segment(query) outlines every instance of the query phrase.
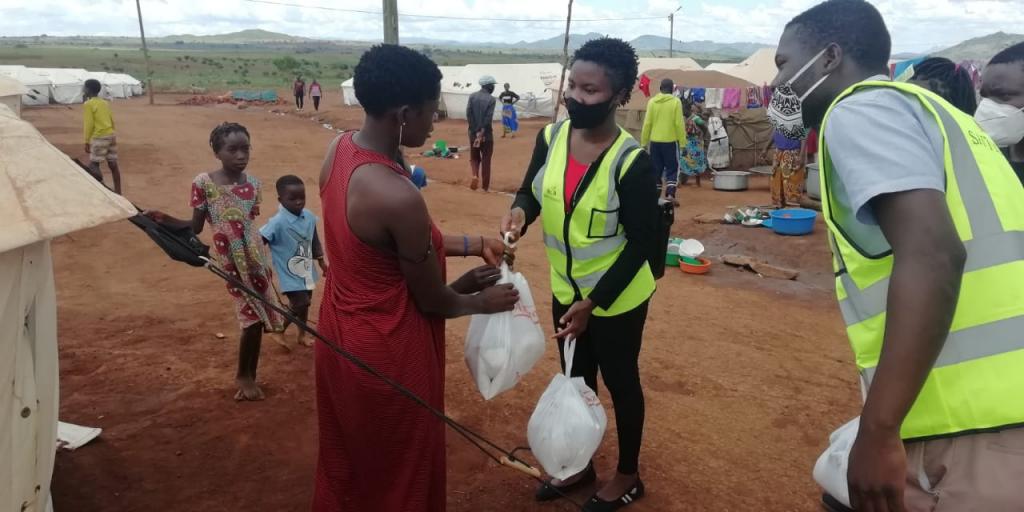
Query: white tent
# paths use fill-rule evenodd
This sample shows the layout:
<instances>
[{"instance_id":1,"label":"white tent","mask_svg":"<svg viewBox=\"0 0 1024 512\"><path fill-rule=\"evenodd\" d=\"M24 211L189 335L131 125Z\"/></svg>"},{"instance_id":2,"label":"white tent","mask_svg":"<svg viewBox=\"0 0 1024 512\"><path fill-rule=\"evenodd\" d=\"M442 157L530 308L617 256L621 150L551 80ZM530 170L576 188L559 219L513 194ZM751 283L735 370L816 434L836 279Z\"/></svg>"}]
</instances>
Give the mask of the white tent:
<instances>
[{"instance_id":1,"label":"white tent","mask_svg":"<svg viewBox=\"0 0 1024 512\"><path fill-rule=\"evenodd\" d=\"M81 103L83 100L82 90L84 79L80 77L78 71L85 73L84 70L73 70L58 68L31 68L32 71L47 78L50 82L50 97L55 103L62 104L68 104Z\"/></svg>"},{"instance_id":2,"label":"white tent","mask_svg":"<svg viewBox=\"0 0 1024 512\"><path fill-rule=\"evenodd\" d=\"M118 99L130 97L131 93L131 89L130 85L126 83L125 79L116 74L104 72L89 72L88 78L96 79L102 84L101 97Z\"/></svg>"},{"instance_id":3,"label":"white tent","mask_svg":"<svg viewBox=\"0 0 1024 512\"><path fill-rule=\"evenodd\" d=\"M358 106L359 102L355 94L353 78L350 78L341 83L342 92L344 104L350 106ZM459 73L463 68L463 66L438 66L438 67L442 74L442 83L445 79L445 77L453 76ZM443 100L441 109L444 111Z\"/></svg>"},{"instance_id":4,"label":"white tent","mask_svg":"<svg viewBox=\"0 0 1024 512\"><path fill-rule=\"evenodd\" d=\"M47 78L42 76L25 66L13 65L0 66L0 75L6 76L19 82L29 91L22 95L22 103L25 105L44 105L49 104L50 97L49 92L50 83Z\"/></svg>"},{"instance_id":5,"label":"white tent","mask_svg":"<svg viewBox=\"0 0 1024 512\"><path fill-rule=\"evenodd\" d=\"M455 76L445 77L442 83L442 96L449 118L464 119L469 96L480 89L478 82L480 77L486 75L494 76L497 83L494 94L496 97L503 89L503 84L508 83L521 99L517 106L518 117L550 117L554 112L558 83L562 69L560 64L554 63L534 64L479 64L467 65ZM501 120L501 108L495 108L494 120Z\"/></svg>"},{"instance_id":6,"label":"white tent","mask_svg":"<svg viewBox=\"0 0 1024 512\"><path fill-rule=\"evenodd\" d=\"M7 106L13 112L19 117L21 116L22 95L28 92L28 89L18 81L12 78L5 76L0 76L0 104Z\"/></svg>"},{"instance_id":7,"label":"white tent","mask_svg":"<svg viewBox=\"0 0 1024 512\"><path fill-rule=\"evenodd\" d=\"M42 512L50 508L50 484L55 458L58 404L58 368L56 298L49 240L68 233L129 217L136 211L127 200L110 192L49 143L32 125L19 119L8 107L0 106L0 217L6 222L0 233L0 511Z\"/></svg>"},{"instance_id":8,"label":"white tent","mask_svg":"<svg viewBox=\"0 0 1024 512\"><path fill-rule=\"evenodd\" d=\"M676 70L682 70L686 71L701 70L702 68L694 59L686 57L681 58L639 58L638 72L642 74L646 71L655 69Z\"/></svg>"},{"instance_id":9,"label":"white tent","mask_svg":"<svg viewBox=\"0 0 1024 512\"><path fill-rule=\"evenodd\" d=\"M737 63L711 63L703 69L710 71L715 71L724 73L728 74L729 70L736 66Z\"/></svg>"},{"instance_id":10,"label":"white tent","mask_svg":"<svg viewBox=\"0 0 1024 512\"><path fill-rule=\"evenodd\" d=\"M123 80L126 85L126 92L131 96L138 96L144 94L144 89L141 81L128 74L118 74L117 76Z\"/></svg>"},{"instance_id":11,"label":"white tent","mask_svg":"<svg viewBox=\"0 0 1024 512\"><path fill-rule=\"evenodd\" d=\"M758 50L753 54L743 61L727 69L721 71L759 86L769 84L773 81L777 74L777 67L775 63L776 48L763 48Z\"/></svg>"}]
</instances>

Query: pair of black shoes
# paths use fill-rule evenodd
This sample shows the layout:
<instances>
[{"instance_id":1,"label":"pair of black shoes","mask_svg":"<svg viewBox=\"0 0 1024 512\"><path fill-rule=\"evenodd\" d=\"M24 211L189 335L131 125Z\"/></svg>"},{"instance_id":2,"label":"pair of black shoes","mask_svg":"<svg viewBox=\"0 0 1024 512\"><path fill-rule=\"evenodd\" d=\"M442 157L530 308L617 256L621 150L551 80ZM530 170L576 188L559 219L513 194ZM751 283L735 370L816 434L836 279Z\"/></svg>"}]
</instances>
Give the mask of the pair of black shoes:
<instances>
[{"instance_id":1,"label":"pair of black shoes","mask_svg":"<svg viewBox=\"0 0 1024 512\"><path fill-rule=\"evenodd\" d=\"M591 463L584 471L580 479L573 483L563 486L555 486L551 484L550 480L539 487L535 496L537 501L543 502L556 500L573 491L593 484L597 478L596 472ZM643 482L638 478L633 487L615 501L604 501L595 494L583 507L584 512L612 512L620 509L643 497L645 492Z\"/></svg>"}]
</instances>

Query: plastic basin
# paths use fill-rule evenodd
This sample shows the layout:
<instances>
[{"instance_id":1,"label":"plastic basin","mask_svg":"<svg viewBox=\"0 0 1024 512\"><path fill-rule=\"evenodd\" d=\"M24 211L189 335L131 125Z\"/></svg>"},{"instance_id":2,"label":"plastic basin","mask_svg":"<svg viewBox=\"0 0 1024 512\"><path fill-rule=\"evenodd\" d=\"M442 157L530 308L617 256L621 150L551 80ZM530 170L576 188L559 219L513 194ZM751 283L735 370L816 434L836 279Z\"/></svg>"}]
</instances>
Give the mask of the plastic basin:
<instances>
[{"instance_id":1,"label":"plastic basin","mask_svg":"<svg viewBox=\"0 0 1024 512\"><path fill-rule=\"evenodd\" d=\"M700 262L697 265L691 264L681 260L679 262L679 267L684 273L693 274L706 274L710 269L711 261L705 258L695 258Z\"/></svg>"},{"instance_id":2,"label":"plastic basin","mask_svg":"<svg viewBox=\"0 0 1024 512\"><path fill-rule=\"evenodd\" d=\"M806 209L782 209L771 212L771 217L772 221L771 226L775 233L782 235L797 236L810 234L813 230L817 214L815 211Z\"/></svg>"}]
</instances>

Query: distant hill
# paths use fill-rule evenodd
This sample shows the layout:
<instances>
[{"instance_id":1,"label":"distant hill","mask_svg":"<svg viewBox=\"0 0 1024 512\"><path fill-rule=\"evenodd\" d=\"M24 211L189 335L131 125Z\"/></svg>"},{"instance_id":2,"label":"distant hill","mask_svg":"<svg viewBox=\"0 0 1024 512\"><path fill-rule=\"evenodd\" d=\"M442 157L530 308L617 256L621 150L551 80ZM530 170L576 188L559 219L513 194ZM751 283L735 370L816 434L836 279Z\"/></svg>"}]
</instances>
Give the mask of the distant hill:
<instances>
[{"instance_id":1,"label":"distant hill","mask_svg":"<svg viewBox=\"0 0 1024 512\"><path fill-rule=\"evenodd\" d=\"M241 31L223 34L199 36L188 34L167 36L155 39L157 42L170 43L181 41L185 43L224 44L283 43L298 43L310 41L310 39L258 29L249 29Z\"/></svg>"},{"instance_id":2,"label":"distant hill","mask_svg":"<svg viewBox=\"0 0 1024 512\"><path fill-rule=\"evenodd\" d=\"M759 49L771 46L763 44L742 42L734 43L720 43L712 41L682 41L676 40L673 45L673 49L682 53L697 54L709 54L735 57L740 59L748 57ZM638 50L667 50L669 46L669 38L661 36L645 35L632 39L631 44Z\"/></svg>"},{"instance_id":3,"label":"distant hill","mask_svg":"<svg viewBox=\"0 0 1024 512\"><path fill-rule=\"evenodd\" d=\"M970 39L952 47L939 51L935 55L949 58L955 62L966 60L987 61L997 53L1013 45L1024 41L1024 34L1009 34L1002 32L998 32L986 36Z\"/></svg>"}]
</instances>

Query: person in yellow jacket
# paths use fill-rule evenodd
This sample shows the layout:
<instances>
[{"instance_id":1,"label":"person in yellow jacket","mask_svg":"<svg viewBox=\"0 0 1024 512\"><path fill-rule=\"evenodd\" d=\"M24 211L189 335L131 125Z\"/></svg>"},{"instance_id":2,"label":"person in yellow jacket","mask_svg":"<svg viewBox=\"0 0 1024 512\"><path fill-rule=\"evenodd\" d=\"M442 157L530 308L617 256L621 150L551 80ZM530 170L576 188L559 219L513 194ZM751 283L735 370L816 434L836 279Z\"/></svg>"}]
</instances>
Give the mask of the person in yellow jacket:
<instances>
[{"instance_id":1,"label":"person in yellow jacket","mask_svg":"<svg viewBox=\"0 0 1024 512\"><path fill-rule=\"evenodd\" d=\"M121 177L118 164L118 156L114 122L109 103L99 97L102 86L98 80L90 79L85 81L83 88L84 99L83 111L85 152L90 154L90 168L93 175L102 183L103 179L100 164L106 161L110 169L113 180L114 192L121 194Z\"/></svg>"},{"instance_id":2,"label":"person in yellow jacket","mask_svg":"<svg viewBox=\"0 0 1024 512\"><path fill-rule=\"evenodd\" d=\"M564 348L566 340L576 340L571 376L583 378L596 392L599 369L615 409L619 451L617 471L584 506L586 512L605 512L619 509L643 497L644 487L639 474L639 460L644 420L644 401L638 362L649 300L656 289L650 261L658 236L659 215L657 190L648 156L631 136L615 122L615 110L628 101L637 77L638 60L632 46L618 39L600 38L582 45L573 56L565 100L570 120L549 125L538 134L533 157L510 212L504 217L500 230L516 239L539 217L551 272L553 315L564 367ZM537 490L537 501L555 500L563 493L594 484L597 474L592 463L582 472L563 481L549 480Z\"/></svg>"},{"instance_id":3,"label":"person in yellow jacket","mask_svg":"<svg viewBox=\"0 0 1024 512\"><path fill-rule=\"evenodd\" d=\"M996 145L970 116L931 92L912 84L890 82L886 70L892 42L880 12L865 0L827 0L792 19L782 34L775 59L779 69L768 113L775 128L790 138L803 138L807 126L820 127L820 158L823 216L829 228L839 304L865 395L856 438L849 454L847 479L849 504L854 510L931 512L1021 510L1024 500L1024 403L1024 190ZM838 511L841 504L826 494L826 505Z\"/></svg>"},{"instance_id":4,"label":"person in yellow jacket","mask_svg":"<svg viewBox=\"0 0 1024 512\"><path fill-rule=\"evenodd\" d=\"M660 83L660 92L648 101L641 137L641 145L649 150L655 173L657 183L660 191L662 179L665 181L665 196L678 206L675 198L679 171L679 150L686 147L687 141L681 100L673 94L674 82L667 78Z\"/></svg>"}]
</instances>

